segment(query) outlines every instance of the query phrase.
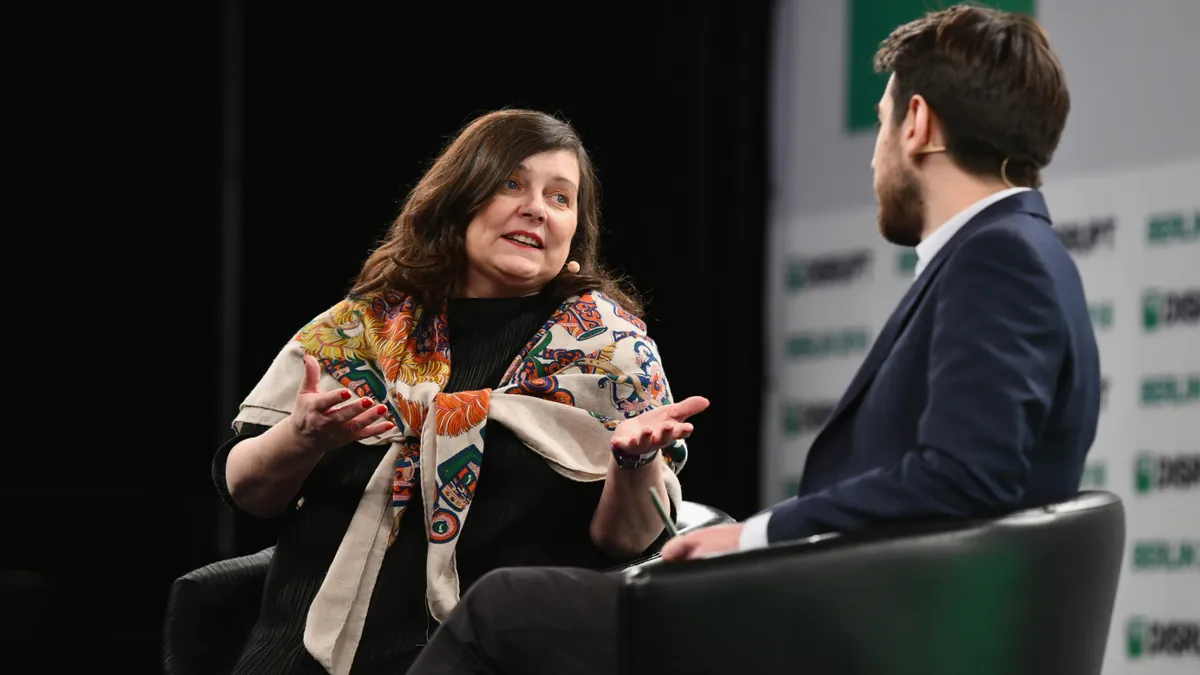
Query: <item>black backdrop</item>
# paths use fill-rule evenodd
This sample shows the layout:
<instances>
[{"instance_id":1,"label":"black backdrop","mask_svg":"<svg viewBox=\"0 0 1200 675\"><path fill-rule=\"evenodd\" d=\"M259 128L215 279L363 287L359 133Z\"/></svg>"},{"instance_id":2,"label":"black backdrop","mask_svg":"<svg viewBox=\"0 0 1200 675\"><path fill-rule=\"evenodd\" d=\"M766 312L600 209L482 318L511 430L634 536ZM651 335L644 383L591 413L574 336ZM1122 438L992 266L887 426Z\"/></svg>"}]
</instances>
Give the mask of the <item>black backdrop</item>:
<instances>
[{"instance_id":1,"label":"black backdrop","mask_svg":"<svg viewBox=\"0 0 1200 675\"><path fill-rule=\"evenodd\" d=\"M25 615L24 647L42 649L43 665L123 666L126 672L154 672L165 591L174 577L228 553L246 553L270 542L270 526L237 521L224 542L208 472L211 453L226 434L233 409L293 330L340 297L413 183L451 135L475 114L506 105L560 113L577 125L595 160L603 186L604 253L650 300L648 317L677 396L706 395L714 406L699 419L684 480L685 496L745 517L758 507L766 184L766 72L770 2L561 3L393 5L356 9L253 3L241 19L240 98L233 99L240 153L225 155L223 37L229 24L217 2L16 12L9 81L11 165L17 172L8 236L12 352L20 403L8 436L10 469L0 480L6 603ZM221 227L227 221L240 225L237 264L223 267ZM235 328L234 362L221 365L220 334ZM232 295L221 296L221 281L232 279Z\"/></svg>"}]
</instances>

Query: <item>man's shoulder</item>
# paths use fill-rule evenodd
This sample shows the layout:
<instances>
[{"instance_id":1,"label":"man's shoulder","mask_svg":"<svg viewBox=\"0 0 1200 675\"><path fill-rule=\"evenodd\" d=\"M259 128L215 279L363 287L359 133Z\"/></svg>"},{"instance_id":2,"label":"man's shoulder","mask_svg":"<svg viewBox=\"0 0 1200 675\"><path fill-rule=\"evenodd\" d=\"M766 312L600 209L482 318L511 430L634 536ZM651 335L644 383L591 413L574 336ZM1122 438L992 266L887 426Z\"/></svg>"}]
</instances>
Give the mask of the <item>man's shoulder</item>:
<instances>
[{"instance_id":1,"label":"man's shoulder","mask_svg":"<svg viewBox=\"0 0 1200 675\"><path fill-rule=\"evenodd\" d=\"M960 270L971 267L970 261L985 260L996 262L1006 262L1018 268L1049 269L1063 265L1074 266L1073 259L1050 222L1033 214L1016 211L980 224L965 237L957 252L960 264L950 266Z\"/></svg>"},{"instance_id":2,"label":"man's shoulder","mask_svg":"<svg viewBox=\"0 0 1200 675\"><path fill-rule=\"evenodd\" d=\"M964 301L959 305L971 311L999 311L1019 305L1014 311L1024 311L1034 306L1057 312L1064 306L1079 306L1083 298L1082 281L1077 264L1051 224L1044 218L1014 211L972 229L946 262L940 281L938 293L948 293Z\"/></svg>"},{"instance_id":3,"label":"man's shoulder","mask_svg":"<svg viewBox=\"0 0 1200 675\"><path fill-rule=\"evenodd\" d=\"M1010 211L999 216L980 222L978 227L974 228L969 238L978 242L994 241L1007 238L1026 242L1032 245L1043 245L1047 242L1059 240L1051 222L1036 215L1023 211Z\"/></svg>"}]
</instances>

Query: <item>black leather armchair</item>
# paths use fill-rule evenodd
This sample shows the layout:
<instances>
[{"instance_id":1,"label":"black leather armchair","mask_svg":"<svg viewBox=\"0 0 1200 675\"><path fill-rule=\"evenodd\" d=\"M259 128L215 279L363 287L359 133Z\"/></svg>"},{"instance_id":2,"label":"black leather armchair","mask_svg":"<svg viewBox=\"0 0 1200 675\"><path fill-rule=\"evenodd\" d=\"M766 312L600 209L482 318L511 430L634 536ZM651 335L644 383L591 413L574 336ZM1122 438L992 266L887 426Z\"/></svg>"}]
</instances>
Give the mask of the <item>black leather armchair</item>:
<instances>
[{"instance_id":1,"label":"black leather armchair","mask_svg":"<svg viewBox=\"0 0 1200 675\"><path fill-rule=\"evenodd\" d=\"M273 546L251 555L215 562L182 576L174 582L168 596L163 635L163 667L165 675L211 675L230 672L243 647L258 616L265 578L274 551ZM676 524L681 532L721 523L733 522L732 518L718 509L692 502L682 502L676 516ZM655 554L625 565L621 569L651 563L659 557Z\"/></svg>"},{"instance_id":2,"label":"black leather armchair","mask_svg":"<svg viewBox=\"0 0 1200 675\"><path fill-rule=\"evenodd\" d=\"M1087 491L1066 502L987 520L912 524L853 535L827 535L767 549L669 565L644 565L627 573L620 603L620 629L625 673L633 675L730 673L828 675L1096 675L1100 674L1125 544L1124 509L1115 494Z\"/></svg>"}]
</instances>

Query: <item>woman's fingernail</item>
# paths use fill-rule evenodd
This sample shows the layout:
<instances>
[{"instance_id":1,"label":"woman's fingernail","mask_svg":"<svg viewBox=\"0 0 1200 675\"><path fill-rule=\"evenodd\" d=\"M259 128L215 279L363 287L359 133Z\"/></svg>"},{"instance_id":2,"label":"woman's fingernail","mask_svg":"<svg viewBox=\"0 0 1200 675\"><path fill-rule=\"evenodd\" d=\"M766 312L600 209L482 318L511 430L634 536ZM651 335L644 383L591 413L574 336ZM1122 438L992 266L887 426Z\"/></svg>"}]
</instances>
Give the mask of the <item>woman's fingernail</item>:
<instances>
[{"instance_id":1,"label":"woman's fingernail","mask_svg":"<svg viewBox=\"0 0 1200 675\"><path fill-rule=\"evenodd\" d=\"M368 399L363 399L362 402L362 407L365 409L369 408L372 406L372 402Z\"/></svg>"},{"instance_id":2,"label":"woman's fingernail","mask_svg":"<svg viewBox=\"0 0 1200 675\"><path fill-rule=\"evenodd\" d=\"M346 390L342 390L340 393L342 400L347 400L351 397L351 393L350 392Z\"/></svg>"},{"instance_id":3,"label":"woman's fingernail","mask_svg":"<svg viewBox=\"0 0 1200 675\"><path fill-rule=\"evenodd\" d=\"M386 414L388 408L384 405L379 405L376 410L377 415L382 415Z\"/></svg>"}]
</instances>

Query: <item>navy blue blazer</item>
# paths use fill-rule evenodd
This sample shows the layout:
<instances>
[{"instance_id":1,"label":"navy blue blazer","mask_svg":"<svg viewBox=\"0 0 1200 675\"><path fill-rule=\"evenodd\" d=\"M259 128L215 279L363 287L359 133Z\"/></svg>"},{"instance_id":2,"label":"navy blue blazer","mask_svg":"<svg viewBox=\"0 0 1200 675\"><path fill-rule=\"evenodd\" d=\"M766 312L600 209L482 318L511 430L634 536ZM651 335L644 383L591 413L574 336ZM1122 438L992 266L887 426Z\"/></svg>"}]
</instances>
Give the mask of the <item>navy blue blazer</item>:
<instances>
[{"instance_id":1,"label":"navy blue blazer","mask_svg":"<svg viewBox=\"0 0 1200 675\"><path fill-rule=\"evenodd\" d=\"M900 302L810 450L797 496L771 508L767 539L775 543L821 533L855 531L887 520L983 517L1069 498L1078 491L1086 455L1095 437L1101 400L1101 380L1098 351L1077 266L1052 229L1045 202L1039 191L1024 191L995 202L969 221L937 253Z\"/></svg>"}]
</instances>

